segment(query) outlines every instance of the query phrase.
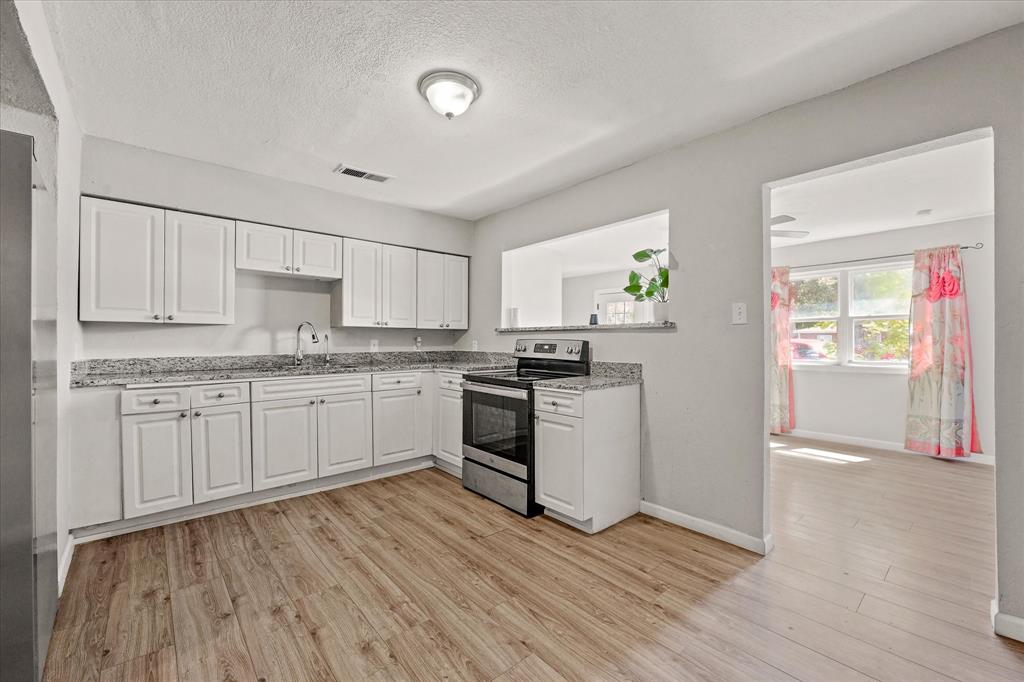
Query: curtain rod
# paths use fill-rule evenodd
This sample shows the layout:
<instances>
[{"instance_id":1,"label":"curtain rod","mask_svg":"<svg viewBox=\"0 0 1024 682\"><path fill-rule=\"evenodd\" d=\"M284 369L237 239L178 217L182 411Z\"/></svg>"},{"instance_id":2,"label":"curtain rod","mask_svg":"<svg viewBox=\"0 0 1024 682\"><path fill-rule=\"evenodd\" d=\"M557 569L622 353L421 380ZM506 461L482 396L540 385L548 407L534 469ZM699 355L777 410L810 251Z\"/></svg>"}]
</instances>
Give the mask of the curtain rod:
<instances>
[{"instance_id":1,"label":"curtain rod","mask_svg":"<svg viewBox=\"0 0 1024 682\"><path fill-rule=\"evenodd\" d=\"M914 252L909 253L895 254L884 256L879 256L867 258L853 259L823 263L794 266L790 266L794 269L798 269L818 267L833 265L839 265L860 262L880 260L882 259L913 256ZM977 249L979 250L985 247L982 242L978 242L974 245L961 246L959 250Z\"/></svg>"}]
</instances>

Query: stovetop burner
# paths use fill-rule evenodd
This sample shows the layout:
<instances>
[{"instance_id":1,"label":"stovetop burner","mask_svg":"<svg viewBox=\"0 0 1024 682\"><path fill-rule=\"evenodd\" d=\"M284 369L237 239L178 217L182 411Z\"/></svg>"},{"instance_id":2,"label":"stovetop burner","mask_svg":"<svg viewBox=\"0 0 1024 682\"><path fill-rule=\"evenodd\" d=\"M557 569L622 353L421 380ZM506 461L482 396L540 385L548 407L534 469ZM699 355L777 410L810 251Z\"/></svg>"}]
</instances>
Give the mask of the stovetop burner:
<instances>
[{"instance_id":1,"label":"stovetop burner","mask_svg":"<svg viewBox=\"0 0 1024 682\"><path fill-rule=\"evenodd\" d=\"M511 369L464 374L464 380L474 382L529 389L534 382L551 379L586 375L590 373L590 362L589 343L585 341L566 340L538 341L517 340L515 348L515 356L517 360L517 369Z\"/></svg>"}]
</instances>

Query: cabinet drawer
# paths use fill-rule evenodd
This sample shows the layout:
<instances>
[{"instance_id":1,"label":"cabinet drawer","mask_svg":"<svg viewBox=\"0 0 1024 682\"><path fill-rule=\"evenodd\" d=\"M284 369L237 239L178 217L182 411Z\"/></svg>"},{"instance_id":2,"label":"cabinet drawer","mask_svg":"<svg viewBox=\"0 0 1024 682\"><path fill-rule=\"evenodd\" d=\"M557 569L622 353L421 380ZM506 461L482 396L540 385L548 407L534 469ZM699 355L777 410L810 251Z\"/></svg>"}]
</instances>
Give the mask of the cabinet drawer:
<instances>
[{"instance_id":1,"label":"cabinet drawer","mask_svg":"<svg viewBox=\"0 0 1024 682\"><path fill-rule=\"evenodd\" d=\"M451 372L438 372L438 387L444 389L462 391L462 384L463 378L461 373Z\"/></svg>"},{"instance_id":2,"label":"cabinet drawer","mask_svg":"<svg viewBox=\"0 0 1024 682\"><path fill-rule=\"evenodd\" d=\"M564 391L558 391L538 389L535 392L535 410L552 413L579 417L583 417L583 394Z\"/></svg>"},{"instance_id":3,"label":"cabinet drawer","mask_svg":"<svg viewBox=\"0 0 1024 682\"><path fill-rule=\"evenodd\" d=\"M180 410L187 410L190 405L190 391L188 387L166 388L159 387L150 389L134 389L121 391L121 414L136 414Z\"/></svg>"},{"instance_id":4,"label":"cabinet drawer","mask_svg":"<svg viewBox=\"0 0 1024 682\"><path fill-rule=\"evenodd\" d=\"M374 374L372 378L372 387L373 391L413 388L417 388L421 387L421 372L394 372L396 373Z\"/></svg>"},{"instance_id":5,"label":"cabinet drawer","mask_svg":"<svg viewBox=\"0 0 1024 682\"><path fill-rule=\"evenodd\" d=\"M363 392L369 391L371 385L370 374L351 374L320 377L310 377L260 381L251 383L251 393L253 402L281 399L295 398Z\"/></svg>"},{"instance_id":6,"label":"cabinet drawer","mask_svg":"<svg viewBox=\"0 0 1024 682\"><path fill-rule=\"evenodd\" d=\"M232 384L225 384L192 386L191 391L191 407L202 407L242 403L249 402L249 383L234 383Z\"/></svg>"}]
</instances>

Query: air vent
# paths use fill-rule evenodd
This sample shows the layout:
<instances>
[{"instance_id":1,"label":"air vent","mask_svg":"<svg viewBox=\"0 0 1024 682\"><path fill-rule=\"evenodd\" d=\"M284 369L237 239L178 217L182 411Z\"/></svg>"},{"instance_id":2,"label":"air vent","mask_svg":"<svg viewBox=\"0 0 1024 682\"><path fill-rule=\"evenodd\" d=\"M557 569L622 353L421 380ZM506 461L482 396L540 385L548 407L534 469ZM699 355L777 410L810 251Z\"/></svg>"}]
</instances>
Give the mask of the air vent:
<instances>
[{"instance_id":1,"label":"air vent","mask_svg":"<svg viewBox=\"0 0 1024 682\"><path fill-rule=\"evenodd\" d=\"M381 183L388 181L391 177L347 166L344 164L338 164L331 173L349 176Z\"/></svg>"}]
</instances>

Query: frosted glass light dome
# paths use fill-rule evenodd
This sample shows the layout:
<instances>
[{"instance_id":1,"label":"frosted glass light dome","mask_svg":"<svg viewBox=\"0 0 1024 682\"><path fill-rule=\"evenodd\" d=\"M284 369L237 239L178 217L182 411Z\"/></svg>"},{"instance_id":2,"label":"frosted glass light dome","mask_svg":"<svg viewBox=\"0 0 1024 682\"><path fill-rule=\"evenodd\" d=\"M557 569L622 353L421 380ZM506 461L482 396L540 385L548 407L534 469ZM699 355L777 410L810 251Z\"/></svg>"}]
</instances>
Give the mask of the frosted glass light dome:
<instances>
[{"instance_id":1,"label":"frosted glass light dome","mask_svg":"<svg viewBox=\"0 0 1024 682\"><path fill-rule=\"evenodd\" d=\"M480 92L479 85L468 75L451 71L439 71L426 74L419 82L419 89L421 93L435 111L450 120L464 113L479 96Z\"/></svg>"}]
</instances>

